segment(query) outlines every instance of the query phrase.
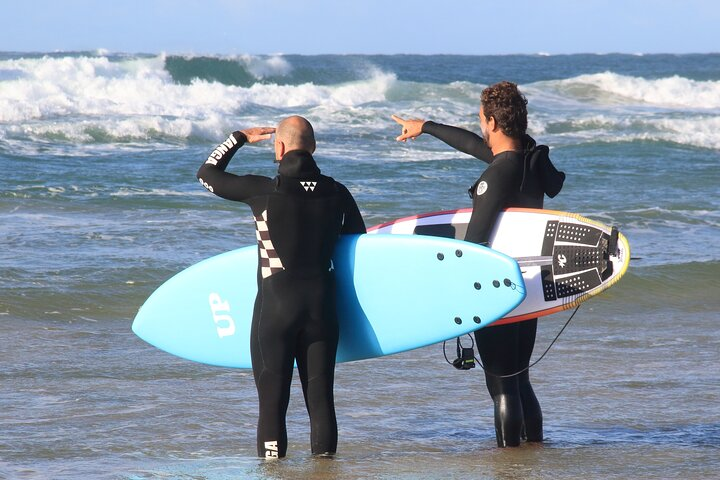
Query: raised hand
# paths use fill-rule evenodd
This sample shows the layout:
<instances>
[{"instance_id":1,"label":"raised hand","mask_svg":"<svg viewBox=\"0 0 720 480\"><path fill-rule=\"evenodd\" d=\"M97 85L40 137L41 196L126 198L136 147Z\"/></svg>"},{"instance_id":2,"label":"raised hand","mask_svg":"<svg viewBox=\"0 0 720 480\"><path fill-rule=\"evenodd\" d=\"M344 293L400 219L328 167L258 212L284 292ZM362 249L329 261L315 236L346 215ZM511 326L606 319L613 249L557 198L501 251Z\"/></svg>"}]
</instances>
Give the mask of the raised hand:
<instances>
[{"instance_id":1,"label":"raised hand","mask_svg":"<svg viewBox=\"0 0 720 480\"><path fill-rule=\"evenodd\" d=\"M247 138L247 143L254 143L271 138L276 129L273 127L252 127L241 131Z\"/></svg>"}]
</instances>

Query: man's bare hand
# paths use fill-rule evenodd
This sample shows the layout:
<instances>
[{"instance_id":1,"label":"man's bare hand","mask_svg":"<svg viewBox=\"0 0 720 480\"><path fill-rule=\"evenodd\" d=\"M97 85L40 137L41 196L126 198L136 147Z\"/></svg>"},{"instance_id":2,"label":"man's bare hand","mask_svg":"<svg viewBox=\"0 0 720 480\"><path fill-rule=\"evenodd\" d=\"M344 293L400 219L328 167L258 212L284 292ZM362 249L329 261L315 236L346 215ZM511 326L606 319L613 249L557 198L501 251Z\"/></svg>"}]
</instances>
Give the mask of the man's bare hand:
<instances>
[{"instance_id":1,"label":"man's bare hand","mask_svg":"<svg viewBox=\"0 0 720 480\"><path fill-rule=\"evenodd\" d=\"M396 138L397 141L401 141L405 142L409 139L414 139L422 134L422 127L426 120L415 119L411 119L405 120L396 115L392 115L391 118L395 121L402 126L401 135Z\"/></svg>"},{"instance_id":2,"label":"man's bare hand","mask_svg":"<svg viewBox=\"0 0 720 480\"><path fill-rule=\"evenodd\" d=\"M272 127L253 127L241 131L247 138L247 143L254 143L271 138L276 129Z\"/></svg>"}]
</instances>

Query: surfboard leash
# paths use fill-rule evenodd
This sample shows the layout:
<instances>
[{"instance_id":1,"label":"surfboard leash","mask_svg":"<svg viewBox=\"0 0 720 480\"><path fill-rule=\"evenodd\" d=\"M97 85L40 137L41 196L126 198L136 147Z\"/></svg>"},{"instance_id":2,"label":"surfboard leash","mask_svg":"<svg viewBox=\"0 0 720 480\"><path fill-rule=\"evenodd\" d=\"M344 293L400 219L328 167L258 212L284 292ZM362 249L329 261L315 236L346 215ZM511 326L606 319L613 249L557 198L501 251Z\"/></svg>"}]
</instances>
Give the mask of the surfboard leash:
<instances>
[{"instance_id":1,"label":"surfboard leash","mask_svg":"<svg viewBox=\"0 0 720 480\"><path fill-rule=\"evenodd\" d=\"M457 358L452 362L448 359L445 347L446 341L443 342L443 352L446 362L452 365L457 369L462 370L467 370L475 368L475 363L477 359L474 356L474 340L471 334L467 334L470 338L472 343L470 347L463 347L459 337L456 338L456 346Z\"/></svg>"},{"instance_id":2,"label":"surfboard leash","mask_svg":"<svg viewBox=\"0 0 720 480\"><path fill-rule=\"evenodd\" d=\"M471 334L466 334L471 338L472 342L471 347L463 347L460 341L460 337L456 337L457 358L451 362L448 358L446 352L445 342L443 342L443 352L446 362L451 365L460 370L468 370L474 368L476 362L485 373L498 378L510 378L522 374L539 363L546 355L559 338L578 311L581 305L579 304L546 349L538 359L521 370L511 374L503 375L499 375L489 371L485 368L480 359L474 356L474 341Z\"/></svg>"}]
</instances>

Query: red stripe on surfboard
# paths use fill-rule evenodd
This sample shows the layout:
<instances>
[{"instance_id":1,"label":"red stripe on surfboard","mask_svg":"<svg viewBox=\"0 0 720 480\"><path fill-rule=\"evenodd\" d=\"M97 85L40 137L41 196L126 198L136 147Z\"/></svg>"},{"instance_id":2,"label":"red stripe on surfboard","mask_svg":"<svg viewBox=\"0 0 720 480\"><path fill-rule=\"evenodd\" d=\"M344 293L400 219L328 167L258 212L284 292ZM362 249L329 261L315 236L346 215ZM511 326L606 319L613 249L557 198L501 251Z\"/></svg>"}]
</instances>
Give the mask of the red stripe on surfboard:
<instances>
[{"instance_id":1,"label":"red stripe on surfboard","mask_svg":"<svg viewBox=\"0 0 720 480\"><path fill-rule=\"evenodd\" d=\"M496 326L514 323L524 321L557 313L567 310L573 306L571 305L563 305L551 308L516 316L510 317L504 317L488 325L488 327Z\"/></svg>"}]
</instances>

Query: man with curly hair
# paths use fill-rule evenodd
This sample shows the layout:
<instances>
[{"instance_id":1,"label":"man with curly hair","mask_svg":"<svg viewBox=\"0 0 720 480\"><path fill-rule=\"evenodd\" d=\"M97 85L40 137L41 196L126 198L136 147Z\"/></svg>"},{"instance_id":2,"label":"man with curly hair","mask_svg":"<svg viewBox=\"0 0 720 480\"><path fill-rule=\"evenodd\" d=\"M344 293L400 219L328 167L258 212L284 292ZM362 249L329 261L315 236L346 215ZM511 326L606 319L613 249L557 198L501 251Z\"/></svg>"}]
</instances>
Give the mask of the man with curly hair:
<instances>
[{"instance_id":1,"label":"man with curly hair","mask_svg":"<svg viewBox=\"0 0 720 480\"><path fill-rule=\"evenodd\" d=\"M417 119L406 120L394 115L391 117L402 126L402 132L397 141L406 141L427 132L454 148L490 164L469 190L473 203L473 209L464 240L486 245L499 214L504 209L512 207L542 208L545 193L551 198L559 193L565 177L564 173L557 171L549 159L547 146L537 144L527 133L527 101L514 83L504 81L488 87L482 91L479 115L482 137L465 129ZM543 438L541 409L530 382L528 368L536 336L537 318L521 322L484 328L475 332L476 343L485 369L486 385L494 403L496 438L499 447L519 446L522 437L531 442L540 442Z\"/></svg>"}]
</instances>

